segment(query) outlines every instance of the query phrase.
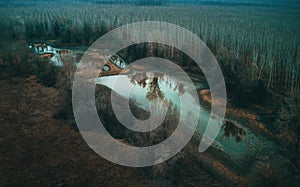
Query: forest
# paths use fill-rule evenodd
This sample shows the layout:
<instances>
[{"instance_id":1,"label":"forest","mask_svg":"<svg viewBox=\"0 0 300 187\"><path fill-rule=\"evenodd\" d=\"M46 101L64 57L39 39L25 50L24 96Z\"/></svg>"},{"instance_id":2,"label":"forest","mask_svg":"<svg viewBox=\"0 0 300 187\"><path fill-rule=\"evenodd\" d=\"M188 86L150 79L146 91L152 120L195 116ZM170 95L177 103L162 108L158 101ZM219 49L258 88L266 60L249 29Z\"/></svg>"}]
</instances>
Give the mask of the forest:
<instances>
[{"instance_id":1,"label":"forest","mask_svg":"<svg viewBox=\"0 0 300 187\"><path fill-rule=\"evenodd\" d=\"M300 181L300 116L300 23L299 4L295 1L268 0L263 2L254 0L230 0L226 1L210 0L201 1L159 0L148 1L124 0L39 1L11 1L0 2L0 80L1 84L0 123L1 133L0 148L1 186L32 185L60 186L69 185L145 186L162 184L167 186L297 186ZM145 168L128 168L109 163L89 149L82 139L75 122L72 107L72 85L76 67L87 48L103 35L121 26L142 21L157 21L170 23L183 27L201 38L216 58L224 76L227 94L227 109L224 124L215 145L203 154L196 153L192 148L199 140L195 136L183 151L165 163ZM110 103L110 88L99 84L96 89L97 108L105 126L114 137L130 144L147 145L159 143L174 130L173 123L177 123L179 112L175 102L169 101L167 116L163 126L149 134L133 133L123 128L114 115ZM129 65L137 60L151 56L169 59L178 65L191 76L197 88L199 100L205 111L210 112L210 94L204 75L195 62L187 55L167 45L148 43L139 43L119 51L114 58L122 58ZM134 85L148 90L146 99L151 100L156 97L169 98L162 85L169 78L159 75L150 76L144 73L136 73L129 77ZM43 43L52 44L54 49L62 51L57 55L63 63L62 68L53 64L47 55L36 54L28 48L29 43ZM138 99L130 101L131 111L141 118L149 115L149 111L135 103ZM184 93L182 84L177 84L174 89L179 89L180 95ZM86 155L80 153L78 158L71 153L79 153L79 147L86 151ZM80 171L85 164L91 169ZM113 65L108 70L121 68ZM19 165L24 171L17 172ZM93 172L100 176L92 178ZM34 101L40 104L27 104ZM60 141L61 147L55 147ZM67 150L56 154L62 149ZM111 181L112 176L117 180Z\"/></svg>"}]
</instances>

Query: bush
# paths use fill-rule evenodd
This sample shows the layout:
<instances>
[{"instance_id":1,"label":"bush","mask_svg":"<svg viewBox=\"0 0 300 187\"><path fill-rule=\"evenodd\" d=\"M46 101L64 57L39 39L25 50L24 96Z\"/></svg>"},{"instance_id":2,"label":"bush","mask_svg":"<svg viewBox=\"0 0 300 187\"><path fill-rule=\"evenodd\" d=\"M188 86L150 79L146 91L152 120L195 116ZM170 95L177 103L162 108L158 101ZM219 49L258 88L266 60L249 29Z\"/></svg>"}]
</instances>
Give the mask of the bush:
<instances>
[{"instance_id":1,"label":"bush","mask_svg":"<svg viewBox=\"0 0 300 187\"><path fill-rule=\"evenodd\" d=\"M39 82L43 84L43 85L48 87L52 87L56 84L58 72L58 67L55 66L48 61L44 60L39 60L41 61L37 61L37 69L35 73L37 77L38 81Z\"/></svg>"},{"instance_id":2,"label":"bush","mask_svg":"<svg viewBox=\"0 0 300 187\"><path fill-rule=\"evenodd\" d=\"M58 119L69 120L73 121L74 117L73 118L72 99L72 89L73 79L76 68L74 64L75 59L71 57L66 57L62 58L64 66L58 70L57 73L56 79L57 79L55 86L59 91L60 95L62 99L61 106L60 110L54 116L54 118Z\"/></svg>"}]
</instances>

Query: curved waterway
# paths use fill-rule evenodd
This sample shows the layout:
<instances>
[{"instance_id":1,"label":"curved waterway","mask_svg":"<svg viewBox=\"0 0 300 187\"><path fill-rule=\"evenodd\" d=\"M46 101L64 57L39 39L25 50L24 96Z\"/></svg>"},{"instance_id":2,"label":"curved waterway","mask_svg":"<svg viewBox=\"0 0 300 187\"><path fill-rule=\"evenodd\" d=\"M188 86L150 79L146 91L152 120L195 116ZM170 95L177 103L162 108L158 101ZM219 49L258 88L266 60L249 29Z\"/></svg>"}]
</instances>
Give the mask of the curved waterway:
<instances>
[{"instance_id":1,"label":"curved waterway","mask_svg":"<svg viewBox=\"0 0 300 187\"><path fill-rule=\"evenodd\" d=\"M176 76L176 78L167 75L141 72L136 72L129 75L121 75L105 76L97 78L96 83L103 85L111 89L123 97L127 98L128 94L131 101L133 101L136 105L145 110L149 110L151 99L158 97L163 100L174 105L177 110L181 111L181 105L180 96L184 95L187 99L189 96L189 90L195 88L199 91L203 89L207 89L207 86L205 82L197 77L189 76L194 83L194 88L189 87L185 82L180 82L180 77ZM246 132L246 135L241 142L236 142L234 137L223 137L224 131L225 130L221 129L212 146L224 152L228 153L232 156L240 156L249 155L249 153L257 153L265 151L272 146L272 143L263 137L259 136L246 127L241 124ZM205 110L203 106L199 105L199 111L196 106L188 106L193 113L197 112L200 119L195 132L201 135L205 132L208 122L211 118L210 111ZM87 47L71 47L63 49L71 50L71 56L81 56L86 51ZM53 60L57 66L63 66L60 58ZM121 82L118 86L114 85L116 81ZM132 88L129 95L128 93L128 88ZM183 116L187 114L179 114ZM217 122L223 125L218 120ZM161 104L160 108L164 106Z\"/></svg>"},{"instance_id":2,"label":"curved waterway","mask_svg":"<svg viewBox=\"0 0 300 187\"><path fill-rule=\"evenodd\" d=\"M150 104L152 99L159 97L163 101L170 104L174 105L177 111L181 111L182 118L185 119L186 113L182 112L182 105L187 103L181 103L180 98L192 98L189 94L189 90L194 88L190 87L183 82L177 81L181 79L179 79L165 75L157 73L149 73L140 72L129 75L120 75L100 77L96 79L97 84L105 85L123 97L128 98L132 101L138 106L143 109L149 111ZM242 141L237 143L233 137L227 138L223 138L224 130L223 132L223 128L219 133L213 145L215 147L225 152L233 154L242 154L247 152L247 147L246 142ZM204 133L208 123L211 117L209 111L206 111L200 104L200 110L197 109L197 106L192 106L196 103L191 102L188 107L190 112L197 112L200 114L194 115L200 117L196 132L201 135ZM199 82L196 87L198 89L207 87ZM214 120L221 125L223 124L215 119L210 120ZM252 133L247 129L245 129L247 133ZM159 105L160 108L165 105ZM116 81L119 84L115 85ZM197 120L196 118L191 120Z\"/></svg>"},{"instance_id":3,"label":"curved waterway","mask_svg":"<svg viewBox=\"0 0 300 187\"><path fill-rule=\"evenodd\" d=\"M172 77L167 75L141 72L136 72L129 75L121 75L105 76L97 78L96 82L113 90L121 96L126 98L129 96L130 100L134 102L136 105L145 110L149 110L151 99L158 97L166 102L166 103L173 104L178 111L182 111L181 106L180 96L187 98L189 98L189 90L195 88L199 91L208 88L205 82L197 77L191 76L190 77L194 84L194 88L189 87L185 82L180 82L178 76ZM241 142L236 142L234 137L223 137L224 131L225 130L221 129L212 146L224 152L228 153L232 156L238 156L249 155L249 153L257 152L262 152L272 146L270 141L267 140L263 137L259 136L241 124L246 133ZM198 112L199 122L196 129L196 133L202 135L205 131L209 120L213 120L210 115L210 111L205 110L200 104L199 111L196 106L188 106L190 110L194 113ZM72 57L82 56L88 47L70 47L68 48L56 48L59 50L65 49L70 51ZM55 65L60 66L63 64L60 57L54 54L52 61ZM117 86L113 84L117 81L122 83ZM159 105L158 112L165 105ZM128 88L132 88L129 94L128 93ZM215 121L218 123L222 124L220 121ZM75 62L76 66L79 62ZM146 66L142 68L146 70ZM187 114L179 114L183 116ZM191 120L198 120L196 119L188 119Z\"/></svg>"}]
</instances>

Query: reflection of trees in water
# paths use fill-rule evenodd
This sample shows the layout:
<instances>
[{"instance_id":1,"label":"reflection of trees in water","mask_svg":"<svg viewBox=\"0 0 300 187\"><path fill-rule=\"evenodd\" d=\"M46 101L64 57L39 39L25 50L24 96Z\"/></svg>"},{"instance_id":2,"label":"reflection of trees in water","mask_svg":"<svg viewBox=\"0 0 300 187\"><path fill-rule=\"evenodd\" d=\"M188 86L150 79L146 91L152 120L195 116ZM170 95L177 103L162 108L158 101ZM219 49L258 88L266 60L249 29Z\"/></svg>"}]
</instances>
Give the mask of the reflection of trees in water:
<instances>
[{"instance_id":1,"label":"reflection of trees in water","mask_svg":"<svg viewBox=\"0 0 300 187\"><path fill-rule=\"evenodd\" d=\"M137 84L143 88L145 88L148 84L148 91L146 97L149 101L151 101L157 98L163 100L165 99L164 95L165 95L162 91L159 86L159 81L165 81L167 85L168 84L171 90L173 85L174 87L174 81L167 78L166 80L165 77L163 73L158 72L154 72L153 75L154 76L146 76L148 75L144 72L142 73L136 73L130 76L131 83L136 85ZM180 96L181 95L185 92L183 84L179 83L175 83L176 84L173 90L175 91L177 90Z\"/></svg>"},{"instance_id":2,"label":"reflection of trees in water","mask_svg":"<svg viewBox=\"0 0 300 187\"><path fill-rule=\"evenodd\" d=\"M132 84L141 86L143 88L147 88L147 92L146 97L149 101L154 101L154 99L160 99L160 102L158 101L155 102L155 107L158 112L162 112L162 110L166 111L166 116L162 124L158 128L153 131L146 133L144 137L146 141L144 142L147 146L160 143L170 136L174 131L179 123L180 117L180 111L178 107L172 100L168 100L165 96L159 85L159 81L165 81L166 85L170 85L170 89L174 88L174 92L177 88L179 94L184 92L182 84L177 84L174 86L175 82L171 79L169 79L162 73L155 72L149 76L145 73L136 73L130 76L129 77ZM151 115L155 115L153 112Z\"/></svg>"},{"instance_id":3,"label":"reflection of trees in water","mask_svg":"<svg viewBox=\"0 0 300 187\"><path fill-rule=\"evenodd\" d=\"M227 138L231 136L235 137L236 142L240 142L242 139L242 137L246 135L246 131L242 128L238 126L232 122L228 121L225 121L224 125L222 127L224 130L224 135L223 133L222 138L224 137L228 137Z\"/></svg>"},{"instance_id":4,"label":"reflection of trees in water","mask_svg":"<svg viewBox=\"0 0 300 187\"><path fill-rule=\"evenodd\" d=\"M166 83L169 87L169 89L173 89L171 88L174 87L173 90L174 91L178 90L177 91L179 95L183 95L185 93L184 86L182 83L175 82L173 79L168 79L168 77L165 81Z\"/></svg>"},{"instance_id":5,"label":"reflection of trees in water","mask_svg":"<svg viewBox=\"0 0 300 187\"><path fill-rule=\"evenodd\" d=\"M184 89L183 84L177 84L175 88L174 89L175 92L177 88L179 94L180 95L184 94L185 90Z\"/></svg>"},{"instance_id":6,"label":"reflection of trees in water","mask_svg":"<svg viewBox=\"0 0 300 187\"><path fill-rule=\"evenodd\" d=\"M134 74L130 76L129 76L131 83L135 85L137 84L141 86L143 88L145 88L147 84L146 82L148 78L146 75L146 73L136 73Z\"/></svg>"},{"instance_id":7,"label":"reflection of trees in water","mask_svg":"<svg viewBox=\"0 0 300 187\"><path fill-rule=\"evenodd\" d=\"M159 80L163 80L163 76L165 76L161 73L155 73L154 72L153 77L149 77L145 74L147 73L135 73L134 75L130 76L131 83L136 84L137 84L143 88L145 88L148 84L148 91L146 97L149 101L151 101L157 98L164 100L164 94L161 90L158 83Z\"/></svg>"},{"instance_id":8,"label":"reflection of trees in water","mask_svg":"<svg viewBox=\"0 0 300 187\"><path fill-rule=\"evenodd\" d=\"M149 101L151 101L157 98L162 99L160 100L164 100L164 94L161 90L158 83L158 77L154 77L150 83L149 84L149 88L146 96Z\"/></svg>"}]
</instances>

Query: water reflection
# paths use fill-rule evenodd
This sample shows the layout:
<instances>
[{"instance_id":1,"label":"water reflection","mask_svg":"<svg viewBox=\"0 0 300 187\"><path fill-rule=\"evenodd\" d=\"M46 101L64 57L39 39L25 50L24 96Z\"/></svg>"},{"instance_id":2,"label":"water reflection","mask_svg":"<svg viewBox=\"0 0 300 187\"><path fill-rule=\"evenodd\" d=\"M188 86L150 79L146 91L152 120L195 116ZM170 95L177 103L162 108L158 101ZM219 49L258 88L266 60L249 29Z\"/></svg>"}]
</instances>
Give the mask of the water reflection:
<instances>
[{"instance_id":1,"label":"water reflection","mask_svg":"<svg viewBox=\"0 0 300 187\"><path fill-rule=\"evenodd\" d=\"M135 85L139 85L141 88L145 88L148 90L146 96L146 97L149 101L153 101L153 100L158 98L161 100L165 100L165 94L160 87L160 84L165 84L164 86L166 86L167 85L170 90L172 89L174 92L178 92L178 95L181 95L185 93L184 86L184 84L176 82L173 81L162 73L158 72L154 72L150 74L145 72L137 72L131 75L128 75L128 79L129 78L131 83ZM171 100L169 102L173 103Z\"/></svg>"},{"instance_id":2,"label":"water reflection","mask_svg":"<svg viewBox=\"0 0 300 187\"><path fill-rule=\"evenodd\" d=\"M231 136L235 138L236 142L241 142L242 140L242 136L243 138L246 134L246 131L241 127L240 127L232 122L230 121L225 121L223 125L222 126L222 130L223 128L224 132L222 136L223 139L224 137L229 138Z\"/></svg>"},{"instance_id":3,"label":"water reflection","mask_svg":"<svg viewBox=\"0 0 300 187\"><path fill-rule=\"evenodd\" d=\"M196 104L192 102L184 103L186 108L183 111L180 97L185 99L182 101L190 101L194 99L189 93L190 88L189 85L184 82L180 81L180 77L174 77L158 72L147 72L135 71L128 75L123 75L100 77L97 80L97 84L101 84L110 88L115 92L124 97L127 98L131 101L140 108L155 114L162 113L162 110L166 111L165 125L161 125L159 129L163 128L163 130L165 137L171 135L179 119L183 121L183 122L188 124L192 121L198 121L196 113L198 113L200 121L197 127L197 131L200 135L205 132L209 120L215 121L214 123L222 125L224 126L216 138L214 145L220 145L221 149L233 153L245 153L247 149L246 148L244 142L238 143L245 134L243 133L242 129L232 128L233 126L227 123L223 125L221 122L216 119L211 118L209 112L206 112L200 105L200 111L197 107ZM151 102L156 102L154 105L155 108L151 107ZM227 141L223 141L223 137L229 137ZM153 136L155 134L149 133ZM158 143L160 141L153 141ZM233 140L230 138L236 138Z\"/></svg>"},{"instance_id":4,"label":"water reflection","mask_svg":"<svg viewBox=\"0 0 300 187\"><path fill-rule=\"evenodd\" d=\"M159 73L154 73L154 75L153 77L149 77L145 74L147 73L135 73L135 74L128 77L131 79L131 83L132 83L136 85L137 84L143 88L147 87L148 89L148 93L147 91L146 98L150 101L152 101L157 98L164 100L165 95L164 94L160 88L160 87L157 80L162 79L163 75L158 74ZM160 75L161 76L157 76L157 74Z\"/></svg>"},{"instance_id":5,"label":"water reflection","mask_svg":"<svg viewBox=\"0 0 300 187\"><path fill-rule=\"evenodd\" d=\"M163 94L159 87L158 82L158 77L154 77L150 83L149 86L149 90L146 97L151 101L156 98L159 98L163 100L164 98L164 92Z\"/></svg>"}]
</instances>

